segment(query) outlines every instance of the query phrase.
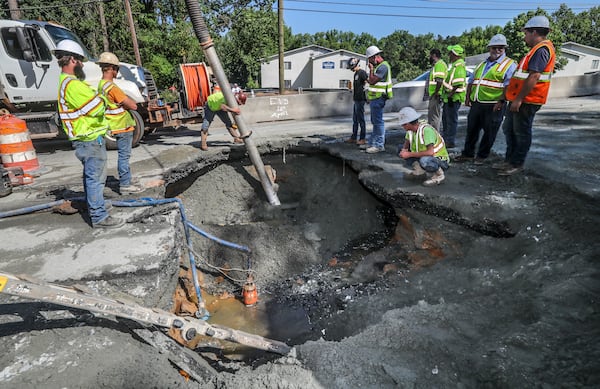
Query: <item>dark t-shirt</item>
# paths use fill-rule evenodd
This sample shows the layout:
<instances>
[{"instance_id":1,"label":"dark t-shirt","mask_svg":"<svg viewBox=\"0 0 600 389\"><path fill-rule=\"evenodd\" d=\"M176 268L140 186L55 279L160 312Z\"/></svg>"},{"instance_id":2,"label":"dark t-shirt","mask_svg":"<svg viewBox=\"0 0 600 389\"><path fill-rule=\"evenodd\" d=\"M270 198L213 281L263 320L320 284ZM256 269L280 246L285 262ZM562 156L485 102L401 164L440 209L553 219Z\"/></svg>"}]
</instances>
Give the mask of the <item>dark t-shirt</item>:
<instances>
[{"instance_id":1,"label":"dark t-shirt","mask_svg":"<svg viewBox=\"0 0 600 389\"><path fill-rule=\"evenodd\" d=\"M528 66L528 70L536 72L543 72L550 59L550 53L547 47L541 47L537 49L530 59Z\"/></svg>"},{"instance_id":2,"label":"dark t-shirt","mask_svg":"<svg viewBox=\"0 0 600 389\"><path fill-rule=\"evenodd\" d=\"M364 90L364 86L365 82L368 78L368 74L364 70L360 69L354 73L354 82L353 87L354 91L353 96L354 101L366 101L366 98Z\"/></svg>"}]
</instances>

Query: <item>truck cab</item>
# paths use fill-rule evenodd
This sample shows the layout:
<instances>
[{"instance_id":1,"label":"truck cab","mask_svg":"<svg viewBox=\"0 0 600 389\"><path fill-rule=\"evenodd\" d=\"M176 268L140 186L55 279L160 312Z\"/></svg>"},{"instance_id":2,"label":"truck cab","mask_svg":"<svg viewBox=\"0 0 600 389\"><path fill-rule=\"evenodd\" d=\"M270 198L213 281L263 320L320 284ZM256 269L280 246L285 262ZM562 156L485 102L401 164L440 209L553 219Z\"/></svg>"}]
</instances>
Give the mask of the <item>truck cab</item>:
<instances>
[{"instance_id":1,"label":"truck cab","mask_svg":"<svg viewBox=\"0 0 600 389\"><path fill-rule=\"evenodd\" d=\"M89 60L84 63L85 81L95 90L102 75L102 73L94 58L73 32L63 26L51 22L35 21L0 20L0 108L25 120L32 138L52 138L62 134L57 118L58 79L61 71L52 52L60 41L66 39L74 40L80 44ZM147 105L150 93L146 84L146 74L143 68L121 62L120 76L115 82L126 94L142 107ZM137 123L135 141L139 142L144 132L144 123L139 114L134 116Z\"/></svg>"}]
</instances>

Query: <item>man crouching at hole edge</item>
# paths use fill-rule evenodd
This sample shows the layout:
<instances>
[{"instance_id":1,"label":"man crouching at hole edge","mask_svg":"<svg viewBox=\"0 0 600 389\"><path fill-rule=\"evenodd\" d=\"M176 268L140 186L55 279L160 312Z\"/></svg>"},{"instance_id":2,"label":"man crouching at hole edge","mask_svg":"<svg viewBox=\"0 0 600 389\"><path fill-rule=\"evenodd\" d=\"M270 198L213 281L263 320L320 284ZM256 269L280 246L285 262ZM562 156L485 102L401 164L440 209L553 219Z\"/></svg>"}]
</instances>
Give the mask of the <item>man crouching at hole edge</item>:
<instances>
[{"instance_id":1,"label":"man crouching at hole edge","mask_svg":"<svg viewBox=\"0 0 600 389\"><path fill-rule=\"evenodd\" d=\"M426 178L428 173L432 173L431 177L423 182L423 186L433 186L438 185L445 179L444 170L447 170L449 166L449 156L442 137L433 127L424 120L419 120L420 116L412 107L404 107L399 112L399 123L406 131L405 141L399 151L399 157L404 159L407 165L412 167L412 172L408 174L408 178Z\"/></svg>"}]
</instances>

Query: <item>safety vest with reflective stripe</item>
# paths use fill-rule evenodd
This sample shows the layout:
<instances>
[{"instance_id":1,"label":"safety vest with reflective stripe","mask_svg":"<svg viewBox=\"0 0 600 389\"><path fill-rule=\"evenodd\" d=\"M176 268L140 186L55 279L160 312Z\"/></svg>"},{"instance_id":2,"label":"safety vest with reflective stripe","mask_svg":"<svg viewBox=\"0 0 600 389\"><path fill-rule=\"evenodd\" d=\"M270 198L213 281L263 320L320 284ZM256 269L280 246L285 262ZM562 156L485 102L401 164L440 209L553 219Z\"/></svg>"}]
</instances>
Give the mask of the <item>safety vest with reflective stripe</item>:
<instances>
[{"instance_id":1,"label":"safety vest with reflective stripe","mask_svg":"<svg viewBox=\"0 0 600 389\"><path fill-rule=\"evenodd\" d=\"M70 140L88 141L92 141L105 134L108 128L108 123L104 116L106 101L89 86L72 75L61 73L60 78L58 94L58 106L59 116L62 122L63 128Z\"/></svg>"},{"instance_id":2,"label":"safety vest with reflective stripe","mask_svg":"<svg viewBox=\"0 0 600 389\"><path fill-rule=\"evenodd\" d=\"M135 121L130 113L125 108L110 100L109 93L112 88L119 88L113 82L101 79L99 83L98 88L98 93L105 97L107 102L107 107L105 111L105 116L108 122L112 134L115 134L129 132L134 130Z\"/></svg>"},{"instance_id":3,"label":"safety vest with reflective stripe","mask_svg":"<svg viewBox=\"0 0 600 389\"><path fill-rule=\"evenodd\" d=\"M459 101L464 104L466 96L466 88L467 76L465 62L463 59L458 59L449 66L447 75L445 81L444 79L442 97L444 102L449 102L448 94L457 86L455 93L451 97L451 101Z\"/></svg>"},{"instance_id":4,"label":"safety vest with reflective stripe","mask_svg":"<svg viewBox=\"0 0 600 389\"><path fill-rule=\"evenodd\" d=\"M530 59L536 51L542 47L548 48L550 54L550 58L546 66L539 79L534 87L523 100L523 103L542 105L546 103L551 81L551 77L555 64L555 49L551 41L544 40L533 47L525 57L521 61L517 69L511 79L506 94L507 100L512 101L518 96L529 74L528 67Z\"/></svg>"},{"instance_id":5,"label":"safety vest with reflective stripe","mask_svg":"<svg viewBox=\"0 0 600 389\"><path fill-rule=\"evenodd\" d=\"M440 58L435 64L430 71L429 76L428 93L431 97L435 92L437 85L435 79L438 78L444 80L446 79L448 69L446 63ZM439 89L438 93L442 92L443 88Z\"/></svg>"},{"instance_id":6,"label":"safety vest with reflective stripe","mask_svg":"<svg viewBox=\"0 0 600 389\"><path fill-rule=\"evenodd\" d=\"M383 65L387 66L387 73L386 80L381 80L374 84L369 84L367 95L367 99L370 101L379 98L384 95L387 95L388 100L389 99L393 98L392 86L391 75L391 67L387 61L383 61L374 69L374 73L376 73L378 68Z\"/></svg>"},{"instance_id":7,"label":"safety vest with reflective stripe","mask_svg":"<svg viewBox=\"0 0 600 389\"><path fill-rule=\"evenodd\" d=\"M407 131L406 136L410 144L410 152L421 152L427 150L427 144L425 140L425 131L433 131L435 134L436 140L433 147L434 152L434 156L439 158L445 161L449 161L449 155L442 137L433 127L424 120L419 120L418 124L419 124L417 131Z\"/></svg>"},{"instance_id":8,"label":"safety vest with reflective stripe","mask_svg":"<svg viewBox=\"0 0 600 389\"><path fill-rule=\"evenodd\" d=\"M487 61L482 62L476 69L471 89L470 100L487 103L494 103L500 100L503 94L504 86L504 78L508 70L515 61L507 57L506 57L499 63L497 62L492 65L484 75L483 72Z\"/></svg>"}]
</instances>

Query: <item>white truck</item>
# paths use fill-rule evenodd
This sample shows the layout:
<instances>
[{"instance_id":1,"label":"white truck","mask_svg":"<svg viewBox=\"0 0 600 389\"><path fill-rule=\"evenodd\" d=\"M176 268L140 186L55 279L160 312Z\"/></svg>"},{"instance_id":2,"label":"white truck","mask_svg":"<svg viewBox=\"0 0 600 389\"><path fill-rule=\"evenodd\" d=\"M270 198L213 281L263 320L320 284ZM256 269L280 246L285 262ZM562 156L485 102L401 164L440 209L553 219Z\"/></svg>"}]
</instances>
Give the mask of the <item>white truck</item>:
<instances>
[{"instance_id":1,"label":"white truck","mask_svg":"<svg viewBox=\"0 0 600 389\"><path fill-rule=\"evenodd\" d=\"M80 40L73 32L63 26L51 22L35 21L0 20L0 109L25 120L32 139L51 138L64 135L57 114L57 95L60 70L52 51L61 40L70 39L79 43L88 55L89 61L84 63L85 81L95 89L101 77L101 70ZM144 116L148 119L148 106L150 101L156 101L158 96L154 82L149 72L136 65L121 63L119 76L116 82L123 91L138 104L138 111L131 111L136 121L136 128L133 142L136 146L144 134L145 129ZM117 144L111 139L107 139L107 147L115 149Z\"/></svg>"}]
</instances>

